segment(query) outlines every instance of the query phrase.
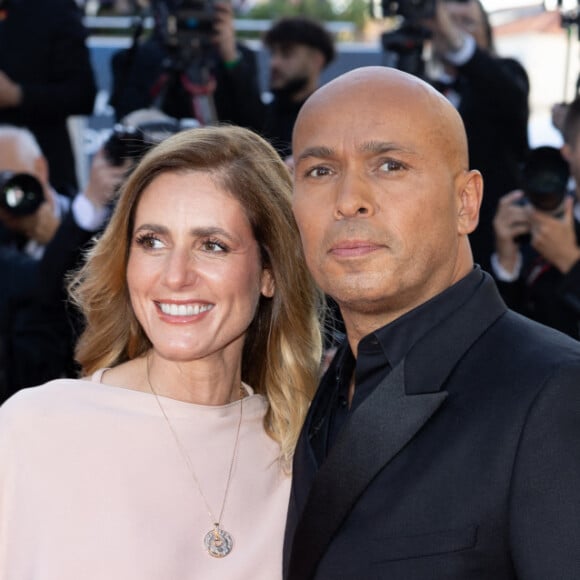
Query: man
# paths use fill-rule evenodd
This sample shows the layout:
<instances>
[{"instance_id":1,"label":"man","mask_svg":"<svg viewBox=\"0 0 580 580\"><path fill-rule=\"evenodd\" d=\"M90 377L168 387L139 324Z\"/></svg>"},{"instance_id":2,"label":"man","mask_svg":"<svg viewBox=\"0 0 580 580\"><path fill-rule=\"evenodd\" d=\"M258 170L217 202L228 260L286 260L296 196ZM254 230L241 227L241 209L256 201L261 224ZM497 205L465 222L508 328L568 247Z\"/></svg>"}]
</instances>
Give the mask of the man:
<instances>
[{"instance_id":1,"label":"man","mask_svg":"<svg viewBox=\"0 0 580 580\"><path fill-rule=\"evenodd\" d=\"M78 188L74 155L67 125L68 117L74 115L87 115L92 112L96 91L96 86L88 48L86 44L87 32L82 22L82 14L74 0L6 0L0 3L0 123L26 127L32 131L49 163L52 184L60 193L73 196Z\"/></svg>"},{"instance_id":2,"label":"man","mask_svg":"<svg viewBox=\"0 0 580 580\"><path fill-rule=\"evenodd\" d=\"M254 123L265 137L271 141L283 158L288 158L291 153L291 141L293 126L303 102L319 87L321 74L335 57L334 39L322 24L309 18L296 16L283 18L277 21L265 34L264 43L270 54L270 72L269 85L274 99L264 109Z\"/></svg>"},{"instance_id":3,"label":"man","mask_svg":"<svg viewBox=\"0 0 580 580\"><path fill-rule=\"evenodd\" d=\"M484 174L486 186L481 209L479 226L470 236L475 261L489 270L489 257L493 251L494 241L492 221L499 198L519 185L520 169L528 150L528 138L527 129L529 113L529 81L526 71L517 60L510 58L499 58L495 51L492 31L487 14L479 0L437 0L436 16L428 25L432 32L433 58L440 65L430 68L440 70L439 76L431 76L430 81L442 91L457 108L465 125L469 143L470 163Z\"/></svg>"},{"instance_id":4,"label":"man","mask_svg":"<svg viewBox=\"0 0 580 580\"><path fill-rule=\"evenodd\" d=\"M202 125L218 121L248 126L256 120L256 108L260 102L257 64L254 51L236 40L234 25L234 8L230 2L217 1L212 5L213 19L211 31L192 31L189 41L198 50L189 50L188 39L167 30L172 19L168 17L169 2L151 2L154 21L153 32L142 41L137 37L130 48L121 50L113 56L111 64L113 79L111 102L118 121L137 110L154 107L177 119L196 118ZM174 7L171 14L187 24L187 7Z\"/></svg>"},{"instance_id":5,"label":"man","mask_svg":"<svg viewBox=\"0 0 580 580\"><path fill-rule=\"evenodd\" d=\"M43 382L71 372L72 364L73 335L64 304L65 273L68 267L78 265L74 259L80 254L82 247L104 223L109 213L108 205L130 164L115 166L108 163L101 151L93 159L89 181L84 191L76 195L73 200L56 192L51 183L47 160L31 132L26 129L0 125L0 172L5 171L15 174L26 174L37 182L44 200L35 212L21 216L13 214L4 208L0 208L0 266L4 275L0 277L0 355L3 362L0 377L0 402L20 388Z\"/></svg>"},{"instance_id":6,"label":"man","mask_svg":"<svg viewBox=\"0 0 580 580\"><path fill-rule=\"evenodd\" d=\"M501 198L493 223L496 242L496 251L492 258L492 272L498 281L499 290L509 306L533 319L558 329L580 340L580 97L567 106L562 128L564 143L560 151L563 159L558 159L565 167L567 162L574 185L572 196L561 192L563 204L554 211L544 211L535 207L530 203L521 204L524 199L524 191L520 189L512 191ZM557 183L557 167L545 154L550 152L559 153L555 149L543 147L533 151L528 164L533 164L537 157L535 170L546 183ZM543 153L544 158L538 156L536 152Z\"/></svg>"},{"instance_id":7,"label":"man","mask_svg":"<svg viewBox=\"0 0 580 580\"><path fill-rule=\"evenodd\" d=\"M568 337L507 310L490 276L473 264L468 237L477 224L483 184L480 172L468 169L467 140L459 114L443 96L419 78L387 67L366 67L346 73L317 90L301 109L294 131L295 185L293 205L309 268L320 287L338 302L348 333L321 382L296 449L285 548L286 580L332 579L447 580L577 579L580 562L580 490L580 345Z\"/></svg>"}]
</instances>

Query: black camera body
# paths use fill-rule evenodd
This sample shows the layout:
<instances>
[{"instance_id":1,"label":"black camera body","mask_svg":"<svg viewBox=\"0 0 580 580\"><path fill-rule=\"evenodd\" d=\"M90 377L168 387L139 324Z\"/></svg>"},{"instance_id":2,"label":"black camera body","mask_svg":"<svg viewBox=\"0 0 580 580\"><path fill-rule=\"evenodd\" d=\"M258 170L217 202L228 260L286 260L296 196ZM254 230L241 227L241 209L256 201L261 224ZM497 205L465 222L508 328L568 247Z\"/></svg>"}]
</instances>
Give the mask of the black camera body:
<instances>
[{"instance_id":1,"label":"black camera body","mask_svg":"<svg viewBox=\"0 0 580 580\"><path fill-rule=\"evenodd\" d=\"M383 17L389 17L398 16L410 23L415 23L419 21L435 17L437 0L381 0L381 9ZM471 0L448 0L453 2L464 3L468 2Z\"/></svg>"},{"instance_id":2,"label":"black camera body","mask_svg":"<svg viewBox=\"0 0 580 580\"><path fill-rule=\"evenodd\" d=\"M568 184L570 176L569 166L558 149L550 146L542 146L531 150L522 169L522 181L521 188L525 195L514 203L523 207L530 206L539 211L545 212L556 218L561 218L563 214L563 203L568 193ZM531 240L531 233L524 233L515 237L514 241L519 244L528 244Z\"/></svg>"},{"instance_id":3,"label":"black camera body","mask_svg":"<svg viewBox=\"0 0 580 580\"><path fill-rule=\"evenodd\" d=\"M549 146L542 146L531 150L522 170L522 187L525 196L523 199L524 203L529 202L535 209L560 217L563 203L568 193L568 184L570 177L570 167L557 148Z\"/></svg>"},{"instance_id":4,"label":"black camera body","mask_svg":"<svg viewBox=\"0 0 580 580\"><path fill-rule=\"evenodd\" d=\"M436 0L381 0L381 6L383 17L399 16L409 21L413 22L428 18L432 18L435 14Z\"/></svg>"},{"instance_id":5,"label":"black camera body","mask_svg":"<svg viewBox=\"0 0 580 580\"><path fill-rule=\"evenodd\" d=\"M192 128L200 126L199 122L189 118L178 120L156 111L150 111L144 110L143 113L150 119L132 123L130 118L141 114L140 110L129 115L126 122L116 124L104 145L104 152L109 163L118 166L122 165L127 159L137 161L151 148L173 134L188 128Z\"/></svg>"},{"instance_id":6,"label":"black camera body","mask_svg":"<svg viewBox=\"0 0 580 580\"><path fill-rule=\"evenodd\" d=\"M18 173L10 171L0 171L0 207L7 211L14 216L23 216L30 215L36 212L45 199L43 187L36 177L27 173Z\"/></svg>"},{"instance_id":7,"label":"black camera body","mask_svg":"<svg viewBox=\"0 0 580 580\"><path fill-rule=\"evenodd\" d=\"M215 8L213 0L154 0L152 4L155 20L156 29L162 40L167 47L182 57L182 60L187 61L193 55L202 51L211 45L210 40L214 32Z\"/></svg>"},{"instance_id":8,"label":"black camera body","mask_svg":"<svg viewBox=\"0 0 580 580\"><path fill-rule=\"evenodd\" d=\"M421 78L425 78L425 63L423 59L424 44L431 36L431 31L424 25L423 21L435 18L437 2L442 0L380 0L381 16L385 18L392 17L398 17L401 21L398 27L381 35L381 41L385 64ZM371 3L371 11L374 17L375 5ZM452 0L458 2L466 2L470 0Z\"/></svg>"}]
</instances>

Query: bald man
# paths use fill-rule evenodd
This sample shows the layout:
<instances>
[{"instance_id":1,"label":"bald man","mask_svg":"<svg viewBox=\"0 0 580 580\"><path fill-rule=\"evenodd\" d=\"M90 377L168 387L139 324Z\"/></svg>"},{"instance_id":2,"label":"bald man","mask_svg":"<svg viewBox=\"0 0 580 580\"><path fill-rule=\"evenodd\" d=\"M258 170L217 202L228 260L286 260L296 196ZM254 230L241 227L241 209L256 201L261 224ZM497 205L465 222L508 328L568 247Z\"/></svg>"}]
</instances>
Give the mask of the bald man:
<instances>
[{"instance_id":1,"label":"bald man","mask_svg":"<svg viewBox=\"0 0 580 580\"><path fill-rule=\"evenodd\" d=\"M444 97L418 78L392 68L370 67L350 71L318 89L302 107L294 131L295 190L293 204L310 270L322 290L337 300L348 333L320 384L297 447L285 547L286 580L437 580L578 579L580 571L580 343L507 310L490 276L473 264L468 236L477 225L483 187L481 173L468 168L466 133L458 113Z\"/></svg>"}]
</instances>

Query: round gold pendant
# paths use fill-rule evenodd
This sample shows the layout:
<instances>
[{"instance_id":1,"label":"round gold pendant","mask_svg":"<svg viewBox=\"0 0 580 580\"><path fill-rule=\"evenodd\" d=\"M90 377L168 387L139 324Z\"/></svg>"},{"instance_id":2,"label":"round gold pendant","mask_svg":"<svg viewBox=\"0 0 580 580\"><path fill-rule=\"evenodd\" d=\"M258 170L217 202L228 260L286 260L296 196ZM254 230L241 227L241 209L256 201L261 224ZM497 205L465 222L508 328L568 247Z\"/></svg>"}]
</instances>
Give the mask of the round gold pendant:
<instances>
[{"instance_id":1,"label":"round gold pendant","mask_svg":"<svg viewBox=\"0 0 580 580\"><path fill-rule=\"evenodd\" d=\"M207 533L204 538L204 544L210 556L217 558L221 558L227 556L232 551L233 545L233 540L230 534L217 526Z\"/></svg>"}]
</instances>

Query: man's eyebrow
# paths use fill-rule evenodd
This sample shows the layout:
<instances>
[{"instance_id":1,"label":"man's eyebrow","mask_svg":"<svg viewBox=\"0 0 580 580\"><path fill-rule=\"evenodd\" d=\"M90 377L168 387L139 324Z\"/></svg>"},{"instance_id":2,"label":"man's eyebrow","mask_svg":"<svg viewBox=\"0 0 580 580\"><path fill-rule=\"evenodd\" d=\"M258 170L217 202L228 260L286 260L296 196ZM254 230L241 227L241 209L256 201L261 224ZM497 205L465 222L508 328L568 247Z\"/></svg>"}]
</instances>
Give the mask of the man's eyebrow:
<instances>
[{"instance_id":1,"label":"man's eyebrow","mask_svg":"<svg viewBox=\"0 0 580 580\"><path fill-rule=\"evenodd\" d=\"M393 142L373 141L369 141L361 144L358 148L358 150L364 153L378 154L387 153L393 151L408 152L412 152L407 148L403 147L399 144Z\"/></svg>"},{"instance_id":2,"label":"man's eyebrow","mask_svg":"<svg viewBox=\"0 0 580 580\"><path fill-rule=\"evenodd\" d=\"M326 159L331 157L334 155L334 151L330 148L323 146L314 146L304 149L296 159L296 163L300 163L299 162L309 158L317 158Z\"/></svg>"},{"instance_id":3,"label":"man's eyebrow","mask_svg":"<svg viewBox=\"0 0 580 580\"><path fill-rule=\"evenodd\" d=\"M397 143L385 141L368 141L359 145L357 148L361 153L372 154L376 155L396 151L407 153L412 153L412 151L406 147L404 147ZM323 146L313 146L307 148L296 157L296 164L308 158L328 159L334 157L335 151L329 147Z\"/></svg>"}]
</instances>

